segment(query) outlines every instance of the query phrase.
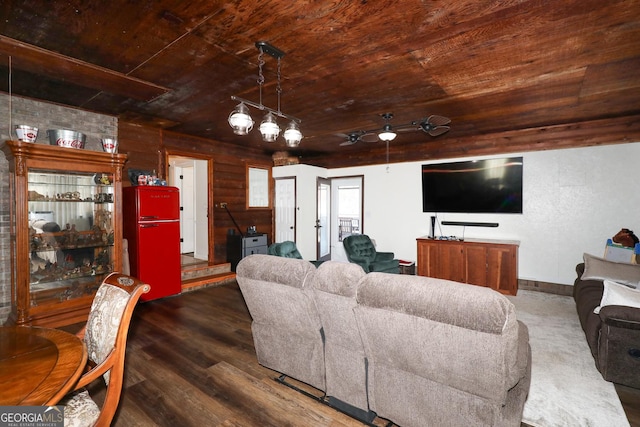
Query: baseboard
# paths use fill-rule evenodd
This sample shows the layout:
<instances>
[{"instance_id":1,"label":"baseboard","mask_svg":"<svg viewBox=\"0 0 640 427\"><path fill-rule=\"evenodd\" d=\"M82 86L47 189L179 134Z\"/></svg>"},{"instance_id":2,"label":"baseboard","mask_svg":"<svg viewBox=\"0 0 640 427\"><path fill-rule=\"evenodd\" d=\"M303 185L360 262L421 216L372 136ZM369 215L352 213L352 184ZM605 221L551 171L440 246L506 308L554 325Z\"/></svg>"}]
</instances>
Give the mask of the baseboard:
<instances>
[{"instance_id":1,"label":"baseboard","mask_svg":"<svg viewBox=\"0 0 640 427\"><path fill-rule=\"evenodd\" d=\"M542 292L560 295L569 296L573 296L573 286L569 285L554 283L531 280L518 279L518 289L521 290L537 291Z\"/></svg>"}]
</instances>

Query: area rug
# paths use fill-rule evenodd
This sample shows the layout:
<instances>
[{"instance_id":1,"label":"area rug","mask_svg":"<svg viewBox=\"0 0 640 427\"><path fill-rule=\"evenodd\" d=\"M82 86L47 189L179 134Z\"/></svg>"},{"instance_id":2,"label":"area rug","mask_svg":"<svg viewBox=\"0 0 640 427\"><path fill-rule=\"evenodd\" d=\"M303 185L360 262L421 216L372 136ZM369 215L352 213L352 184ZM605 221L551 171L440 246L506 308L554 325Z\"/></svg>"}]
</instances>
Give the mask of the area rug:
<instances>
[{"instance_id":1,"label":"area rug","mask_svg":"<svg viewBox=\"0 0 640 427\"><path fill-rule=\"evenodd\" d=\"M608 426L625 427L629 424L613 384L604 380L596 368L578 319L573 298L540 292L519 290L516 297L508 297L515 305L517 318L528 326L532 353L532 378L530 392L524 408L523 422L535 427L559 427L563 426L598 427Z\"/></svg>"}]
</instances>

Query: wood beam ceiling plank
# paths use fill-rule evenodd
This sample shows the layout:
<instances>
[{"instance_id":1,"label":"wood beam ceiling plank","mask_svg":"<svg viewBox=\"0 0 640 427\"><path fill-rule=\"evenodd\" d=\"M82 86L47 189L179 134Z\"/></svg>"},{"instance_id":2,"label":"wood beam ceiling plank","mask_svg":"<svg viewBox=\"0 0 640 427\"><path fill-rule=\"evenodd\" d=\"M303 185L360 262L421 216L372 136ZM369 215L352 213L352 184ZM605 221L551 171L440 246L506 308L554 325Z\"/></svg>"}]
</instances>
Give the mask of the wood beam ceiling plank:
<instances>
[{"instance_id":1,"label":"wood beam ceiling plank","mask_svg":"<svg viewBox=\"0 0 640 427\"><path fill-rule=\"evenodd\" d=\"M120 73L50 51L0 35L0 53L12 57L12 67L39 75L70 82L77 85L124 96L138 100L147 101L151 100L170 91L170 89Z\"/></svg>"}]
</instances>

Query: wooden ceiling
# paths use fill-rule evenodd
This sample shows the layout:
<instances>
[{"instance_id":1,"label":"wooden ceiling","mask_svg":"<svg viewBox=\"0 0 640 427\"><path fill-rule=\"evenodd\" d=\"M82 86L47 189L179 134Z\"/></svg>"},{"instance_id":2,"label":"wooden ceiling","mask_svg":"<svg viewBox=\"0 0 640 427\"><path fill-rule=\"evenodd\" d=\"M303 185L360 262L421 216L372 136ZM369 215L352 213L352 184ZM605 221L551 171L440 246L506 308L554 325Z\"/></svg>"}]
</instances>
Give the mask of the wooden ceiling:
<instances>
[{"instance_id":1,"label":"wooden ceiling","mask_svg":"<svg viewBox=\"0 0 640 427\"><path fill-rule=\"evenodd\" d=\"M303 1L277 0L193 1L171 0L142 1L118 0L20 1L4 0L0 6L0 90L8 91L8 63L11 56L12 93L119 116L123 120L273 152L286 150L282 137L274 144L263 143L257 129L264 112L250 108L256 127L247 137L235 136L226 121L235 104L232 94L259 103L257 41L267 41L286 53L282 61L281 111L302 119L301 129L305 137L299 147L288 151L306 163L332 167L386 162L383 142L361 142L347 147L339 146L345 139L335 134L382 128L384 112L393 112L392 126L438 114L452 119L450 132L434 138L420 131L401 133L390 145L391 161L512 151L543 143L547 149L562 145L578 128L584 145L596 134L601 135L590 143L623 142L640 134L640 1L562 0L553 1L531 0L417 0ZM263 103L276 110L276 59L265 56Z\"/></svg>"}]
</instances>

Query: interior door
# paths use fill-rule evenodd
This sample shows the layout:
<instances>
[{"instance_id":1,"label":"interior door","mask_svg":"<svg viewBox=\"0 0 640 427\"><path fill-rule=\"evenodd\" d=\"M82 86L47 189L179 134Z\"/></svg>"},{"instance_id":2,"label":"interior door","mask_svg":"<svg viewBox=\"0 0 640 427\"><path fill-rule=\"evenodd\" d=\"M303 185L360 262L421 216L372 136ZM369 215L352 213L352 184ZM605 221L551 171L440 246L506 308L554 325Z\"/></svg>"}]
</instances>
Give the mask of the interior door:
<instances>
[{"instance_id":1,"label":"interior door","mask_svg":"<svg viewBox=\"0 0 640 427\"><path fill-rule=\"evenodd\" d=\"M277 178L275 181L275 236L276 242L295 241L296 235L295 225L296 227L296 197L295 193L296 189L296 180L294 176L293 178Z\"/></svg>"},{"instance_id":2,"label":"interior door","mask_svg":"<svg viewBox=\"0 0 640 427\"><path fill-rule=\"evenodd\" d=\"M325 261L331 259L330 231L331 205L331 182L329 179L321 178L317 178L317 211L316 224L315 226L317 230L317 260L321 260Z\"/></svg>"},{"instance_id":3,"label":"interior door","mask_svg":"<svg viewBox=\"0 0 640 427\"><path fill-rule=\"evenodd\" d=\"M180 207L181 208L180 215L181 249L181 253L190 253L194 252L195 242L195 234L194 197L194 166L181 168L180 191L181 198Z\"/></svg>"},{"instance_id":4,"label":"interior door","mask_svg":"<svg viewBox=\"0 0 640 427\"><path fill-rule=\"evenodd\" d=\"M194 193L194 199L193 203L194 207L194 217L193 221L194 227L194 257L198 259L208 260L209 254L209 238L208 229L209 225L208 208L209 201L207 188L208 182L208 165L205 160L195 159L194 162L193 187Z\"/></svg>"}]
</instances>

